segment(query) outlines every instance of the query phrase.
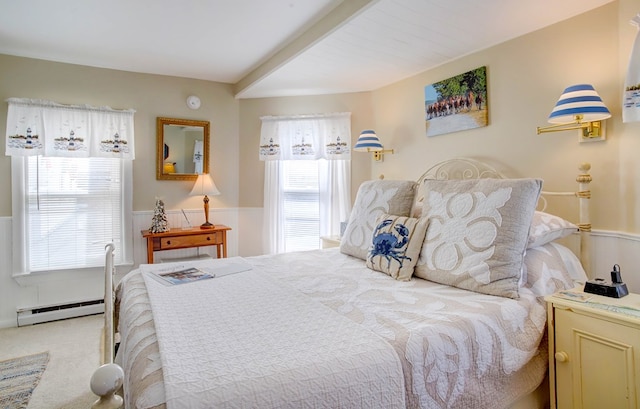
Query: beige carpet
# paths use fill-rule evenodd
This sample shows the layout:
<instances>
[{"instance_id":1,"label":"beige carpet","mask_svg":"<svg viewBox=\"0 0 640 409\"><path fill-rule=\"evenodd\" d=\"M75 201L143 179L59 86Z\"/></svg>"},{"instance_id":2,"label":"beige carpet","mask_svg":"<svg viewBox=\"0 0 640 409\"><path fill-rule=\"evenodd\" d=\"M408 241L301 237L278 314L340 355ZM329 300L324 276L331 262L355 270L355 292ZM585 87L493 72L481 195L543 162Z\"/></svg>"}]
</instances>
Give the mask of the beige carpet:
<instances>
[{"instance_id":1,"label":"beige carpet","mask_svg":"<svg viewBox=\"0 0 640 409\"><path fill-rule=\"evenodd\" d=\"M103 323L103 314L40 324L18 328L0 329L0 361L49 350L50 359L45 371L29 402L28 409L88 409L97 398L90 390L89 385L91 376L100 363L100 336Z\"/></svg>"}]
</instances>

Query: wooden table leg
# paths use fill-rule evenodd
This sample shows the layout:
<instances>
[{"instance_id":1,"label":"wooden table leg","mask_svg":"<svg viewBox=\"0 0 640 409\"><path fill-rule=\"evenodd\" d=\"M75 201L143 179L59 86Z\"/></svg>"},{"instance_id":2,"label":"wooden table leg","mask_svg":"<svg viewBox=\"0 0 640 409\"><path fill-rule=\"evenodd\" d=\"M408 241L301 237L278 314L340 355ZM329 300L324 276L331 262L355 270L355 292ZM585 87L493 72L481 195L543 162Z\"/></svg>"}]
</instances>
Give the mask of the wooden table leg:
<instances>
[{"instance_id":1,"label":"wooden table leg","mask_svg":"<svg viewBox=\"0 0 640 409\"><path fill-rule=\"evenodd\" d=\"M153 264L154 261L153 238L149 237L147 239L147 263L149 264Z\"/></svg>"},{"instance_id":2,"label":"wooden table leg","mask_svg":"<svg viewBox=\"0 0 640 409\"><path fill-rule=\"evenodd\" d=\"M223 250L223 257L226 258L227 258L227 243L226 234L226 230L223 230L223 246L222 244Z\"/></svg>"}]
</instances>

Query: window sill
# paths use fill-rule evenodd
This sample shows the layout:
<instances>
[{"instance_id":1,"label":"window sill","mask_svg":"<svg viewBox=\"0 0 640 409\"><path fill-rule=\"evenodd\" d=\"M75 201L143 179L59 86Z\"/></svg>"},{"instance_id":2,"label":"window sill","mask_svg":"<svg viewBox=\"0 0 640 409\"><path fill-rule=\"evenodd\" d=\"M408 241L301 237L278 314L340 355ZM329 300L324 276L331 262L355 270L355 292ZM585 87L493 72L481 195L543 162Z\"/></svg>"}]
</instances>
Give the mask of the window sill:
<instances>
[{"instance_id":1,"label":"window sill","mask_svg":"<svg viewBox=\"0 0 640 409\"><path fill-rule=\"evenodd\" d=\"M98 276L103 276L104 272L104 268L100 267L95 267L93 268L59 271L47 271L27 273L21 273L13 274L12 277L20 286L26 287L33 286L49 282L55 282L72 279L73 280Z\"/></svg>"}]
</instances>

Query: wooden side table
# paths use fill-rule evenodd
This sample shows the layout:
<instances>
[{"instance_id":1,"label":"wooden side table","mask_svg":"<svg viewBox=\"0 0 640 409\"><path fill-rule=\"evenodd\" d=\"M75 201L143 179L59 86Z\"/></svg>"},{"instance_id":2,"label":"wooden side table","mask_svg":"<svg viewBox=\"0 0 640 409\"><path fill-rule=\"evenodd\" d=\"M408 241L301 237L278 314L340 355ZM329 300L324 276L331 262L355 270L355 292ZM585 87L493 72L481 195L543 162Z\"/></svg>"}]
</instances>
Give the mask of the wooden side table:
<instances>
[{"instance_id":1,"label":"wooden side table","mask_svg":"<svg viewBox=\"0 0 640 409\"><path fill-rule=\"evenodd\" d=\"M227 249L226 232L232 228L224 225L215 225L215 227L210 229L202 229L198 227L189 229L181 229L177 228L161 233L152 233L148 230L141 231L143 237L147 239L147 263L152 264L154 261L154 251L182 249L209 246L217 246L217 258L227 257Z\"/></svg>"},{"instance_id":2,"label":"wooden side table","mask_svg":"<svg viewBox=\"0 0 640 409\"><path fill-rule=\"evenodd\" d=\"M640 294L630 294L620 299L588 294L590 298L587 302L574 301L558 294L545 297L548 304L549 358L549 371L551 399L551 408L638 408L640 403L640 312Z\"/></svg>"}]
</instances>

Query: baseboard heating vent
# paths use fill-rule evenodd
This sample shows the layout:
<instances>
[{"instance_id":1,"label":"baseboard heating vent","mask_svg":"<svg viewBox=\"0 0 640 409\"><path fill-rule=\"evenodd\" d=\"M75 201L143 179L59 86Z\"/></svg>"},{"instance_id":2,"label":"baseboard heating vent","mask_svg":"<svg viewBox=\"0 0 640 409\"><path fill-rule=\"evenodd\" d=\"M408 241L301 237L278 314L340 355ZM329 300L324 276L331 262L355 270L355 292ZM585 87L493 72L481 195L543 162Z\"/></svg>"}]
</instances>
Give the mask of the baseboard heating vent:
<instances>
[{"instance_id":1,"label":"baseboard heating vent","mask_svg":"<svg viewBox=\"0 0 640 409\"><path fill-rule=\"evenodd\" d=\"M35 324L70 318L103 313L104 311L104 300L98 299L72 303L47 306L24 308L17 310L17 326L22 326Z\"/></svg>"}]
</instances>

